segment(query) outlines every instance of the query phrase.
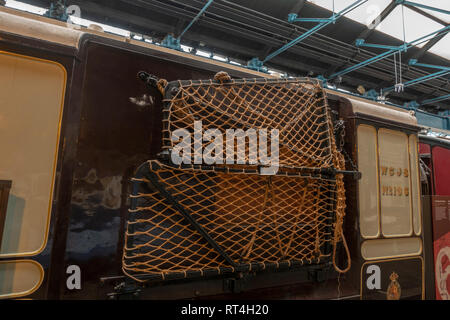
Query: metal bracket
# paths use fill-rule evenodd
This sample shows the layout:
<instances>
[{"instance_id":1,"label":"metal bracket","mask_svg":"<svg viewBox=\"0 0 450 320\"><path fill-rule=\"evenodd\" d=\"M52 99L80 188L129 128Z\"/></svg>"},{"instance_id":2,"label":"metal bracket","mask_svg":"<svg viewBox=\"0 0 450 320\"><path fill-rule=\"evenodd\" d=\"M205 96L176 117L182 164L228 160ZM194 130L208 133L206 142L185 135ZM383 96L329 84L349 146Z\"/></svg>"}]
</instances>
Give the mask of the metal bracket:
<instances>
[{"instance_id":1,"label":"metal bracket","mask_svg":"<svg viewBox=\"0 0 450 320\"><path fill-rule=\"evenodd\" d=\"M390 46L386 45L376 44L365 43L365 39L356 39L355 44L355 46L360 47L367 47L383 49L392 50L405 51L407 50L407 46L408 45L404 44L400 46Z\"/></svg>"},{"instance_id":2,"label":"metal bracket","mask_svg":"<svg viewBox=\"0 0 450 320\"><path fill-rule=\"evenodd\" d=\"M289 15L288 13L288 21L289 23L300 22L308 22L325 23L330 22L335 23L335 21L339 18L334 13L333 16L329 18L298 18L297 19L298 15L294 13L290 13Z\"/></svg>"},{"instance_id":3,"label":"metal bracket","mask_svg":"<svg viewBox=\"0 0 450 320\"><path fill-rule=\"evenodd\" d=\"M450 110L445 110L440 112L439 111L439 115L445 117L446 117L450 116ZM447 95L447 99L450 98L450 95Z\"/></svg>"},{"instance_id":4,"label":"metal bracket","mask_svg":"<svg viewBox=\"0 0 450 320\"><path fill-rule=\"evenodd\" d=\"M254 274L245 273L238 273L236 278L232 278L224 279L223 283L224 289L224 291L230 291L233 293L240 293L245 290L247 284L249 280L253 277L254 277Z\"/></svg>"},{"instance_id":5,"label":"metal bracket","mask_svg":"<svg viewBox=\"0 0 450 320\"><path fill-rule=\"evenodd\" d=\"M69 17L67 13L67 9L66 2L65 0L58 0L55 2L51 2L50 7L45 13L44 16L47 17L59 20L65 22L67 22Z\"/></svg>"},{"instance_id":6,"label":"metal bracket","mask_svg":"<svg viewBox=\"0 0 450 320\"><path fill-rule=\"evenodd\" d=\"M215 0L208 0L208 1L193 19L180 34L177 38L176 38L171 35L170 34L165 37L161 43L162 46L177 50L182 51L180 42L182 37L191 27L203 14L206 10L212 3Z\"/></svg>"},{"instance_id":7,"label":"metal bracket","mask_svg":"<svg viewBox=\"0 0 450 320\"><path fill-rule=\"evenodd\" d=\"M364 92L364 97L371 100L376 101L378 100L379 95L377 91L373 89L370 90L365 93Z\"/></svg>"},{"instance_id":8,"label":"metal bracket","mask_svg":"<svg viewBox=\"0 0 450 320\"><path fill-rule=\"evenodd\" d=\"M417 66L421 67L437 69L442 70L446 70L450 71L450 67L444 66L433 65L429 64L419 63L417 59L411 59L408 61L408 65L413 66Z\"/></svg>"},{"instance_id":9,"label":"metal bracket","mask_svg":"<svg viewBox=\"0 0 450 320\"><path fill-rule=\"evenodd\" d=\"M328 88L328 84L327 80L323 75L319 75L318 77L317 75L317 79L321 81L322 83L322 87L327 88Z\"/></svg>"},{"instance_id":10,"label":"metal bracket","mask_svg":"<svg viewBox=\"0 0 450 320\"><path fill-rule=\"evenodd\" d=\"M412 101L408 103L403 104L406 109L415 111L420 105L417 101Z\"/></svg>"},{"instance_id":11,"label":"metal bracket","mask_svg":"<svg viewBox=\"0 0 450 320\"><path fill-rule=\"evenodd\" d=\"M319 283L321 283L327 280L328 280L329 269L327 267L326 269L324 268L319 269L315 268L310 268L308 271L308 280L313 281Z\"/></svg>"},{"instance_id":12,"label":"metal bracket","mask_svg":"<svg viewBox=\"0 0 450 320\"><path fill-rule=\"evenodd\" d=\"M173 37L171 34L169 34L162 40L161 45L161 46L176 50L181 51L182 51L181 45L180 43L180 39L178 38Z\"/></svg>"},{"instance_id":13,"label":"metal bracket","mask_svg":"<svg viewBox=\"0 0 450 320\"><path fill-rule=\"evenodd\" d=\"M158 89L157 84L160 79L159 78L144 71L140 71L137 75L139 79L143 81L148 87Z\"/></svg>"},{"instance_id":14,"label":"metal bracket","mask_svg":"<svg viewBox=\"0 0 450 320\"><path fill-rule=\"evenodd\" d=\"M129 284L126 283L128 282L121 282L121 283L115 286L114 288L114 292L112 293L108 293L107 295L108 299L113 300L134 300L138 299L142 290L135 285Z\"/></svg>"},{"instance_id":15,"label":"metal bracket","mask_svg":"<svg viewBox=\"0 0 450 320\"><path fill-rule=\"evenodd\" d=\"M264 64L262 61L255 57L256 58L253 58L247 62L247 68L257 71L265 73L268 73L268 68L263 65Z\"/></svg>"}]
</instances>

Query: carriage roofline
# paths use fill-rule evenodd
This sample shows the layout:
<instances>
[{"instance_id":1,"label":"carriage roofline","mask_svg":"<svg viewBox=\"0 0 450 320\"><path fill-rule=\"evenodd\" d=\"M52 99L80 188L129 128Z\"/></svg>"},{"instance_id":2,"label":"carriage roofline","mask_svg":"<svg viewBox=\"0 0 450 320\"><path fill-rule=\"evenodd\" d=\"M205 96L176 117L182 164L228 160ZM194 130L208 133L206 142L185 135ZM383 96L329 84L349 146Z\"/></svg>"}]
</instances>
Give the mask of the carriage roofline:
<instances>
[{"instance_id":1,"label":"carriage roofline","mask_svg":"<svg viewBox=\"0 0 450 320\"><path fill-rule=\"evenodd\" d=\"M79 49L84 35L96 35L103 38L111 39L141 47L168 53L190 59L210 64L214 64L221 67L247 73L251 76L271 78L276 78L275 76L244 68L231 64L218 61L213 61L210 59L171 49L121 36L80 26L73 28L69 24L53 19L5 7L0 7L0 31L24 36L67 46L77 49Z\"/></svg>"},{"instance_id":2,"label":"carriage roofline","mask_svg":"<svg viewBox=\"0 0 450 320\"><path fill-rule=\"evenodd\" d=\"M153 44L88 28L82 27L76 29L71 27L66 23L53 19L18 10L5 7L0 7L0 32L19 35L66 46L79 50L84 35L95 35L101 38L115 40L124 43L128 43L134 46L145 48L207 64L217 67L236 71L250 77L278 78L276 76L256 71L240 66L222 62L167 48ZM417 119L411 112L397 107L383 104L368 100L360 97L329 89L325 89L328 96L340 97L345 99L350 102L353 114L362 114L381 119L386 119L408 125L413 126L417 126Z\"/></svg>"}]
</instances>

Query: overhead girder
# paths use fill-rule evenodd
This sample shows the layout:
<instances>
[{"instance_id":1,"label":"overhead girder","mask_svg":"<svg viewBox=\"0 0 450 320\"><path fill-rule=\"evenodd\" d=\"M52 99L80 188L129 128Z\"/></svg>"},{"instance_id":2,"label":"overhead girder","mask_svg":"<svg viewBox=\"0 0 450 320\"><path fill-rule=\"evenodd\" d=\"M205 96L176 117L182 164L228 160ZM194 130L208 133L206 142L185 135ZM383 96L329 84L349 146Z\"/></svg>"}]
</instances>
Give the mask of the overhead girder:
<instances>
[{"instance_id":1,"label":"overhead girder","mask_svg":"<svg viewBox=\"0 0 450 320\"><path fill-rule=\"evenodd\" d=\"M206 26L210 29L221 30L234 35L254 42L255 46L240 45L239 53L242 57L254 55L256 44L258 44L264 49L265 45L278 46L292 39L292 33L303 32L307 29L297 26L293 26L284 21L225 0L215 1L208 10L208 14L200 21L197 30L190 30L184 39L190 43L195 44L200 37L204 43L221 52L237 52L236 47L225 41L213 41L212 37L203 36L199 29ZM157 12L188 21L198 13L199 7L205 2L200 0L183 1L181 9L180 1L170 0L164 2L153 0L146 1L142 0L100 1L103 5L98 4L95 10L91 7L94 1L87 1L75 0L70 3L81 5L84 16L100 17L109 16L108 20L103 21L108 24L120 22L121 27L132 26L139 30L131 30L141 33L151 35L157 32L164 33L177 31L175 24L154 21L144 16L148 13L145 9ZM300 61L304 59L316 60L322 60L321 64L328 64L328 68L348 62L356 63L367 59L375 55L370 51L355 49L352 44L347 44L323 35L317 34L303 43L292 48L279 59L274 60L270 65L276 68L282 67L289 68L288 72L305 72L308 67L317 73L325 73L324 66L315 65L310 63L294 65L290 63L282 63L292 54ZM381 79L391 80L392 72L391 61L381 61L368 67L362 68L360 72L352 72L351 76L344 76L342 82L355 83L355 86L364 82L366 86L379 84ZM444 95L450 91L447 80L442 79L436 79L423 86L419 85L412 90L427 94L436 90L436 95ZM104 10L113 6L119 8L127 3L127 9L132 7L136 14L127 13L126 10L115 10L115 16L111 17L111 11ZM411 79L426 74L423 70L416 68L409 68L408 75ZM50 3L50 1L38 1L43 3ZM256 56L262 52L256 50ZM379 79L371 82L373 77ZM36 3L37 1L21 0ZM186 9L190 6L191 10Z\"/></svg>"},{"instance_id":2,"label":"overhead girder","mask_svg":"<svg viewBox=\"0 0 450 320\"><path fill-rule=\"evenodd\" d=\"M377 26L395 9L397 5L394 0L392 0L386 8L373 20L371 24L371 28L367 27L364 31L360 33L358 37L354 39L352 43L353 43L357 40L355 39L362 39L367 40L370 36L375 31ZM326 77L336 72L337 70L345 68L348 66L348 63L344 63L338 66L334 66L328 70L327 71L325 75L325 77ZM352 59L356 58L356 57L359 53L359 51L357 51L352 55Z\"/></svg>"}]
</instances>

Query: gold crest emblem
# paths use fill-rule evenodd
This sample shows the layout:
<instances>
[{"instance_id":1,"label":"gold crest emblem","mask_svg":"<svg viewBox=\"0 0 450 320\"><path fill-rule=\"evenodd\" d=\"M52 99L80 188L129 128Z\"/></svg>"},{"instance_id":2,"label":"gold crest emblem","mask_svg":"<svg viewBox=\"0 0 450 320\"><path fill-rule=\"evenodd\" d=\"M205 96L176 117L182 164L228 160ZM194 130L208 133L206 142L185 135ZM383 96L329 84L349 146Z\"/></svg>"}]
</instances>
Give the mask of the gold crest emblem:
<instances>
[{"instance_id":1,"label":"gold crest emblem","mask_svg":"<svg viewBox=\"0 0 450 320\"><path fill-rule=\"evenodd\" d=\"M393 272L390 276L391 283L390 284L387 291L387 300L399 300L401 295L401 288L400 284L397 280L399 277L397 273Z\"/></svg>"}]
</instances>

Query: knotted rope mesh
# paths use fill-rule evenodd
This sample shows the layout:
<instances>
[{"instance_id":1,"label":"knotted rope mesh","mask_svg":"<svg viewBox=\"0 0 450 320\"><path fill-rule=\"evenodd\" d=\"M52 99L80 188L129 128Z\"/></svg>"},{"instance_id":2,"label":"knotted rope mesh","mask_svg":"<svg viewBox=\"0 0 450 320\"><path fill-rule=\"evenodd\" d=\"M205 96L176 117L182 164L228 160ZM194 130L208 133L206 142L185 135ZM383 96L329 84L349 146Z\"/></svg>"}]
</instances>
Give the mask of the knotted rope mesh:
<instances>
[{"instance_id":1,"label":"knotted rope mesh","mask_svg":"<svg viewBox=\"0 0 450 320\"><path fill-rule=\"evenodd\" d=\"M201 121L205 131L209 129L219 129L225 133L228 129L237 130L279 129L280 154L279 159L280 166L288 166L318 168L327 168L333 166L333 158L331 126L323 92L317 81L309 79L277 80L259 79L231 80L223 81L180 81L168 86L170 97L168 103L164 109L163 149L173 149L172 133L178 129L186 129L190 131L194 141L194 121ZM245 162L249 163L253 158L262 163L258 148L246 145ZM193 144L193 154L202 152L207 143L197 145ZM271 143L271 136L266 139Z\"/></svg>"},{"instance_id":2,"label":"knotted rope mesh","mask_svg":"<svg viewBox=\"0 0 450 320\"><path fill-rule=\"evenodd\" d=\"M178 129L185 129L191 135L190 146L191 156L207 148L208 142L195 143L195 121L202 121L202 130L217 129L224 134L229 130L246 130L277 129L279 133L279 171L273 176L260 175L260 166L266 165L259 148L246 143L244 164L229 164L225 162L214 165L194 164L175 165L168 159L150 160L139 168L134 178L123 259L123 271L137 281L222 274L228 272L246 271L315 264L332 261L338 271L342 272L335 263L336 247L342 239L342 225L345 213L345 193L342 174L336 171L346 169L343 157L337 150L329 111L323 90L317 81L309 79L272 80L266 79L250 79L232 80L225 74L219 73L213 81L175 81L160 89L165 93L163 116L163 151L172 151L175 145L171 134ZM238 160L238 143L227 151L227 157ZM272 143L270 133L266 141L258 140L258 144ZM227 149L223 140L223 149Z\"/></svg>"}]
</instances>

